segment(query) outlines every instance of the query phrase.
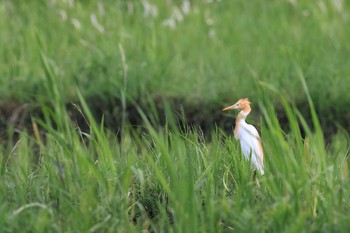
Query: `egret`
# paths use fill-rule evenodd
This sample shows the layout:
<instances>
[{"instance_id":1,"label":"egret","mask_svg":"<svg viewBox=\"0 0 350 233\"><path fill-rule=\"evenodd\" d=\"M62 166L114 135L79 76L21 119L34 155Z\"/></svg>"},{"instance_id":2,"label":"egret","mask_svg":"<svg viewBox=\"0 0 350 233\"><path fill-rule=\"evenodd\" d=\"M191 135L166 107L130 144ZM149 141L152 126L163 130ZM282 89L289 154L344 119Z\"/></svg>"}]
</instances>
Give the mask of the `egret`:
<instances>
[{"instance_id":1,"label":"egret","mask_svg":"<svg viewBox=\"0 0 350 233\"><path fill-rule=\"evenodd\" d=\"M240 141L242 151L246 160L251 160L251 162L260 173L262 175L264 174L263 155L263 151L260 139L259 133L253 125L247 124L245 120L251 111L250 102L247 97L239 100L234 104L223 109L223 111L234 109L238 109L240 111L236 119L234 134L235 138Z\"/></svg>"}]
</instances>

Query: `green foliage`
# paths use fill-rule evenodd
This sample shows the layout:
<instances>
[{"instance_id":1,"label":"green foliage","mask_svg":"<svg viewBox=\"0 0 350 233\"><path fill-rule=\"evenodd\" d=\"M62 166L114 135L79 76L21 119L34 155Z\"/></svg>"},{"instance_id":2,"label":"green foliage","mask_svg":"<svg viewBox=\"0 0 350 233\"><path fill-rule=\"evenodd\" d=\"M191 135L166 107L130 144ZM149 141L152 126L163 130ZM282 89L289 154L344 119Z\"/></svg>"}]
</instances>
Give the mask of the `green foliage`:
<instances>
[{"instance_id":1,"label":"green foliage","mask_svg":"<svg viewBox=\"0 0 350 233\"><path fill-rule=\"evenodd\" d=\"M2 0L0 4L0 43L0 92L3 99L31 100L39 103L43 118L32 118L32 134L22 130L14 144L0 146L1 161L0 166L0 232L350 232L349 203L350 183L348 171L349 133L341 129L331 142L325 142L316 109L321 112L337 103L344 106L349 100L348 64L349 44L349 6L347 2L326 0L317 2L299 1L190 1L190 10L187 14L182 1L12 1ZM254 178L253 169L241 154L238 142L218 128L206 139L200 129L185 124L178 126L169 103L164 101L166 124L162 127L152 96L161 96L182 98L186 101L207 101L218 106L229 98L247 96L256 99L262 114L260 128L265 157L265 175ZM95 120L85 99L99 95L103 101L116 97L121 103L121 124L119 133L104 128L104 120ZM72 100L87 125L87 129L79 128L71 119L65 103ZM136 109L144 123L138 127L129 128L126 112L127 100ZM282 130L274 105L277 101L282 105L287 119L288 131ZM295 105L308 102L312 122L310 126ZM137 99L143 100L149 108L145 111L137 104ZM9 137L15 141L18 131L9 128ZM338 115L344 110L331 108L333 114ZM176 27L171 28L173 16ZM157 14L147 10L156 8Z\"/></svg>"},{"instance_id":2,"label":"green foliage","mask_svg":"<svg viewBox=\"0 0 350 233\"><path fill-rule=\"evenodd\" d=\"M282 131L271 103L262 101L264 123L261 130L265 155L266 174L254 180L252 167L242 158L237 141L218 130L206 141L200 129L184 127L180 130L171 122L163 128L153 128L151 119L158 119L139 110L145 122L142 132L126 128L122 139L118 139L94 120L83 98L79 93L81 109L90 128L89 132L83 132L75 127L63 111L49 111L47 107L42 109L47 117L44 121L37 120L36 127L44 129L46 133L43 139L23 133L14 148L0 149L3 156L0 191L1 205L0 211L2 230L6 232L138 232L142 231L165 232L323 232L346 232L350 229L348 216L350 185L348 171L348 159L349 137L347 132L338 136L343 143L333 143L330 147L326 147L315 115L312 131L301 115L281 97L291 129L289 133ZM62 109L64 102L56 102L56 108ZM301 129L306 133L302 138Z\"/></svg>"},{"instance_id":3,"label":"green foliage","mask_svg":"<svg viewBox=\"0 0 350 233\"><path fill-rule=\"evenodd\" d=\"M331 107L349 104L349 46L349 4L345 1L323 0L317 2L309 1L271 1L267 3L256 0L246 1L190 1L188 12L183 1L146 0L142 1L41 1L41 5L36 1L21 2L4 0L0 4L0 15L2 35L0 39L0 92L3 98L13 98L23 101L34 100L39 96L47 96L46 89L42 87L43 73L40 57L36 51L37 43L36 34L41 38L43 49L55 64L55 71L60 81L59 85L67 101L78 98L74 86L79 85L84 97L99 96L106 101L112 97L122 98L120 90L124 90L135 99L141 99L148 95L184 97L189 100L216 103L247 96L258 99L263 97L251 89L252 82L259 80L288 91L288 97L298 103L304 103L306 96L299 93L301 86L294 64L298 64L304 72L305 78L318 111L325 112ZM329 114L339 117L343 111L339 108ZM127 88L125 85L125 61L128 67Z\"/></svg>"}]
</instances>

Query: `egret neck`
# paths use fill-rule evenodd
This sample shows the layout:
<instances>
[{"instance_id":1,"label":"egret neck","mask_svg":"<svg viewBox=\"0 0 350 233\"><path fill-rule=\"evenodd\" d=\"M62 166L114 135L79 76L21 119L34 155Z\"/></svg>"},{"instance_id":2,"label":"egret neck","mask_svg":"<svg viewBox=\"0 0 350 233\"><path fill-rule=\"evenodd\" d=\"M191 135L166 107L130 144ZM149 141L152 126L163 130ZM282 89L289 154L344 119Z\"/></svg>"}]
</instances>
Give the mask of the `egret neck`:
<instances>
[{"instance_id":1,"label":"egret neck","mask_svg":"<svg viewBox=\"0 0 350 233\"><path fill-rule=\"evenodd\" d=\"M251 107L249 105L245 105L241 110L238 115L236 119L234 132L235 138L236 139L238 139L238 132L241 127L240 125L246 123L245 120L247 116L248 116L251 111Z\"/></svg>"}]
</instances>

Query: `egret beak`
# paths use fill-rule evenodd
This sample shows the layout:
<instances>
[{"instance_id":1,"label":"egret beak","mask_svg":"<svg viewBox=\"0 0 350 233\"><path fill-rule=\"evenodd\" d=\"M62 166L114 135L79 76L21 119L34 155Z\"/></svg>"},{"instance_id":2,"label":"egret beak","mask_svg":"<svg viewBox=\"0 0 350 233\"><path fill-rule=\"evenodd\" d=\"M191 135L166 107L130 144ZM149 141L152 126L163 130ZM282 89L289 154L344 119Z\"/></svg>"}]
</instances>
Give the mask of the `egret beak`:
<instances>
[{"instance_id":1,"label":"egret beak","mask_svg":"<svg viewBox=\"0 0 350 233\"><path fill-rule=\"evenodd\" d=\"M223 111L232 110L230 109L235 109L235 106L233 105L231 106L229 106L223 109Z\"/></svg>"}]
</instances>

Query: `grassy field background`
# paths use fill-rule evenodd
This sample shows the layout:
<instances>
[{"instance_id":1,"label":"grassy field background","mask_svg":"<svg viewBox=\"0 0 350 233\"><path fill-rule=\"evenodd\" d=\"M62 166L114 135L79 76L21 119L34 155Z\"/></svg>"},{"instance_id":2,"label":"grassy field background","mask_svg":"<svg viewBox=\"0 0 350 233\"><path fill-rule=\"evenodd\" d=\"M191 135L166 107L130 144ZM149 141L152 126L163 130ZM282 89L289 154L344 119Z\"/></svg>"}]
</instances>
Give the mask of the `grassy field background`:
<instances>
[{"instance_id":1,"label":"grassy field background","mask_svg":"<svg viewBox=\"0 0 350 233\"><path fill-rule=\"evenodd\" d=\"M107 100L112 96L120 97L120 89L124 89L136 99L141 99L148 95L154 95L182 97L191 101L218 103L247 95L254 99L260 97L251 88L256 81L263 82L285 91L292 100L305 103L305 95L300 91L301 85L297 78L296 65L303 70L312 98L319 108L326 108L349 102L349 90L348 56L350 48L347 42L349 33L349 7L345 1L271 1L267 4L260 1L191 1L187 8L183 1L43 1L1 1L1 8L1 49L1 87L2 99L16 99L20 101L27 101L46 96L42 83L44 74L40 59L38 38L45 53L50 58L60 82L58 86L67 101L76 98L76 84L80 87L84 96L102 96ZM122 56L128 68L127 80L124 84Z\"/></svg>"},{"instance_id":2,"label":"grassy field background","mask_svg":"<svg viewBox=\"0 0 350 233\"><path fill-rule=\"evenodd\" d=\"M0 4L0 100L2 126L0 149L1 158L0 219L1 232L271 232L348 232L350 228L349 205L350 184L348 174L349 129L350 83L349 63L350 7L348 2L339 0L291 1L209 1L80 1L68 0L10 1L2 0ZM230 128L234 120L233 114L223 115L220 109L242 97L252 99L254 115L248 120L259 127L266 156L266 174L257 178L259 185L253 180L253 171L242 156L237 141L222 128ZM25 122L23 128L11 123L22 114Z\"/></svg>"}]
</instances>

